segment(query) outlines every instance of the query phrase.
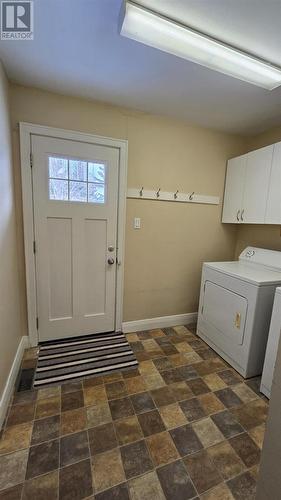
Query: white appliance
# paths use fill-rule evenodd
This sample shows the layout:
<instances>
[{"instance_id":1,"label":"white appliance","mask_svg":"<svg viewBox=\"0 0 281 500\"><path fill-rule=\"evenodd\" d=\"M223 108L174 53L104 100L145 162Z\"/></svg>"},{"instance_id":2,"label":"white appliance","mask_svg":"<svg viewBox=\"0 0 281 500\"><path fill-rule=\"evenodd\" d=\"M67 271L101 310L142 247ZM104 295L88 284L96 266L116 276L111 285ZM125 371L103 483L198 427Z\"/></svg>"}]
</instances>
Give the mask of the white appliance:
<instances>
[{"instance_id":1,"label":"white appliance","mask_svg":"<svg viewBox=\"0 0 281 500\"><path fill-rule=\"evenodd\" d=\"M270 395L272 382L279 342L281 327L281 289L279 286L276 290L273 307L271 320L268 339L266 350L264 365L263 369L260 390L263 394L265 394L269 399Z\"/></svg>"},{"instance_id":2,"label":"white appliance","mask_svg":"<svg viewBox=\"0 0 281 500\"><path fill-rule=\"evenodd\" d=\"M198 318L197 334L245 378L259 375L262 371L275 291L277 287L281 285L281 252L251 247L247 247L241 254L238 261L207 263L203 264L201 288Z\"/></svg>"}]
</instances>

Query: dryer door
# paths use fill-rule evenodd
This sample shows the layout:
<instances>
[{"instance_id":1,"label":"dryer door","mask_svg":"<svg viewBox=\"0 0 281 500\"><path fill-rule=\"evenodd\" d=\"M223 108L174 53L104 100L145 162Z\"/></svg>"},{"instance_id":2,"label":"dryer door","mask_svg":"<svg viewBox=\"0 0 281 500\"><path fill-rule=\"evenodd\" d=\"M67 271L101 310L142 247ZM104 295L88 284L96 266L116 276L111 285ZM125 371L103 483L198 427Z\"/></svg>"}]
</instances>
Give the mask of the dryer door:
<instances>
[{"instance_id":1,"label":"dryer door","mask_svg":"<svg viewBox=\"0 0 281 500\"><path fill-rule=\"evenodd\" d=\"M206 281L202 314L204 318L204 320L213 325L222 335L232 340L230 342L241 345L243 341L245 326L247 315L247 309L248 303L246 298L241 296L236 293L229 290L210 281Z\"/></svg>"}]
</instances>

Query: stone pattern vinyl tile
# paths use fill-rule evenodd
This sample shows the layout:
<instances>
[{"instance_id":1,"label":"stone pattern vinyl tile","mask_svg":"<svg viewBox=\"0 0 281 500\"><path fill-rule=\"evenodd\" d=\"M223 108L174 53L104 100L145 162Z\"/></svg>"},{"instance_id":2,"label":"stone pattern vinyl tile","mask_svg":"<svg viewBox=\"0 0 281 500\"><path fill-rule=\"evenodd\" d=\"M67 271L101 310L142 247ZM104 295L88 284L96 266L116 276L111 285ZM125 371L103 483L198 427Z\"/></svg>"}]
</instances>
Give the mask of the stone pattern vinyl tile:
<instances>
[{"instance_id":1,"label":"stone pattern vinyl tile","mask_svg":"<svg viewBox=\"0 0 281 500\"><path fill-rule=\"evenodd\" d=\"M186 500L190 499L211 500L254 500L258 470L268 408L267 402L258 391L258 380L246 381L199 338L195 334L195 324L126 334L140 365L133 370L79 380L34 390L29 389L14 393L0 438L0 500L44 500L48 499L71 500L93 499L98 500ZM26 370L27 389L31 369L35 366L38 353L37 348L26 350L20 371Z\"/></svg>"}]
</instances>

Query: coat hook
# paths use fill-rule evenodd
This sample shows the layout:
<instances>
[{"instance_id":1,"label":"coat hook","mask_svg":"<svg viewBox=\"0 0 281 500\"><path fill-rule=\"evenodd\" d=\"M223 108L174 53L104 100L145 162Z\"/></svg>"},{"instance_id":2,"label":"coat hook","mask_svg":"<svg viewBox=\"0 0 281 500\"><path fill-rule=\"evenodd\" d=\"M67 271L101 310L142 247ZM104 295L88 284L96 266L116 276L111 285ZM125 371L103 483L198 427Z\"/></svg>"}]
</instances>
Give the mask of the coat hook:
<instances>
[{"instance_id":1,"label":"coat hook","mask_svg":"<svg viewBox=\"0 0 281 500\"><path fill-rule=\"evenodd\" d=\"M161 197L160 196L160 192L161 188L160 187L156 193L157 198Z\"/></svg>"},{"instance_id":2,"label":"coat hook","mask_svg":"<svg viewBox=\"0 0 281 500\"><path fill-rule=\"evenodd\" d=\"M174 194L174 199L177 199L178 197L178 195L179 191L177 190Z\"/></svg>"},{"instance_id":3,"label":"coat hook","mask_svg":"<svg viewBox=\"0 0 281 500\"><path fill-rule=\"evenodd\" d=\"M139 192L140 197L144 196L143 195L143 191L144 187L143 186Z\"/></svg>"},{"instance_id":4,"label":"coat hook","mask_svg":"<svg viewBox=\"0 0 281 500\"><path fill-rule=\"evenodd\" d=\"M189 201L190 199L192 202L195 192L193 191L189 197Z\"/></svg>"}]
</instances>

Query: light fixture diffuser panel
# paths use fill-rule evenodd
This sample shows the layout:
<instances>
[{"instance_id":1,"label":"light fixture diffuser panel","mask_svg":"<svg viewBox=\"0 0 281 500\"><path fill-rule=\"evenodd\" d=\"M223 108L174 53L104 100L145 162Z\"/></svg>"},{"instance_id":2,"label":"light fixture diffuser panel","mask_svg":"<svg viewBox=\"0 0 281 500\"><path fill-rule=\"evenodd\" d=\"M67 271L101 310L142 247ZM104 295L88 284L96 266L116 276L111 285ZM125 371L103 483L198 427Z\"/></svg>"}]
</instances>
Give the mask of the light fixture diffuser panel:
<instances>
[{"instance_id":1,"label":"light fixture diffuser panel","mask_svg":"<svg viewBox=\"0 0 281 500\"><path fill-rule=\"evenodd\" d=\"M209 37L205 35L136 4L132 2L125 2L124 16L120 33L124 36L166 52L170 53L179 57L196 63L222 73L247 82L266 89L271 90L281 85L281 69L241 51Z\"/></svg>"}]
</instances>

